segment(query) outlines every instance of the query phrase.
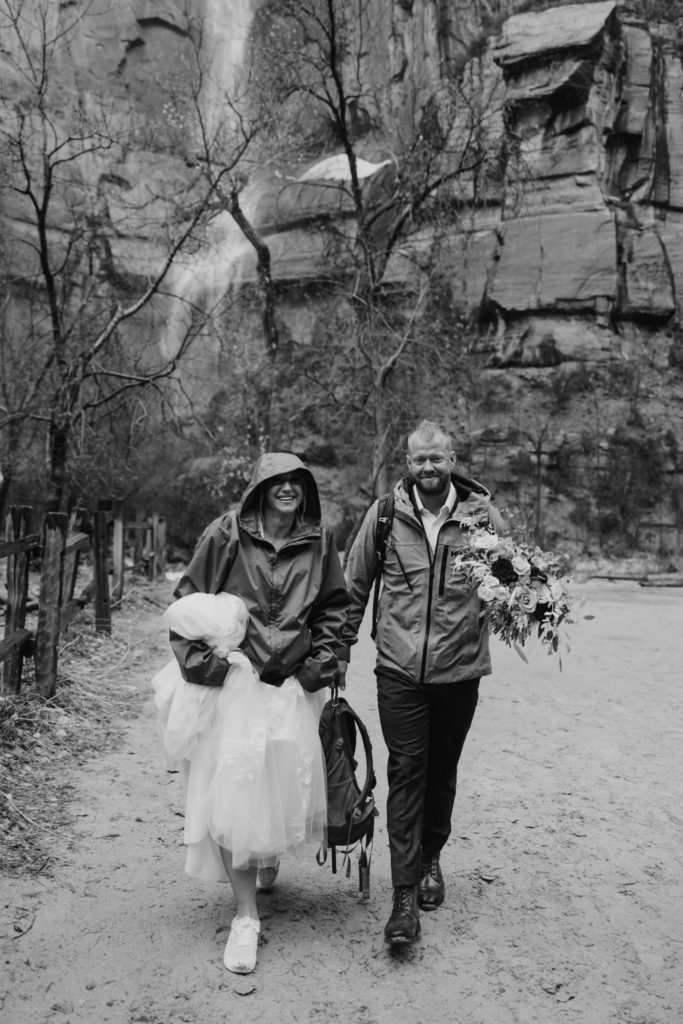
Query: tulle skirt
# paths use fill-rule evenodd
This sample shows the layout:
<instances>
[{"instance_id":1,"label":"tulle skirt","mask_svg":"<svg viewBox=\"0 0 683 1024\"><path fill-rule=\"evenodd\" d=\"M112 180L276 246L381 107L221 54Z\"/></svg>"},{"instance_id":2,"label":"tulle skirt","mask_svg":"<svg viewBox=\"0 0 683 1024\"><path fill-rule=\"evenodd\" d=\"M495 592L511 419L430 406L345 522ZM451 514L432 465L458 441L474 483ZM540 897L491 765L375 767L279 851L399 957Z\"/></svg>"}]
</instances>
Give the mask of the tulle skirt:
<instances>
[{"instance_id":1,"label":"tulle skirt","mask_svg":"<svg viewBox=\"0 0 683 1024\"><path fill-rule=\"evenodd\" d=\"M264 865L285 852L302 853L307 843L323 841L326 824L326 789L324 761L317 727L325 697L324 692L308 695L292 675L279 688L262 683L241 651L229 655L231 665L223 687L217 688L186 683L175 660L167 665L151 680L161 724L164 749L170 761L179 765L185 800L184 841L187 847L186 873L203 880L228 880L218 847L230 850L235 869Z\"/></svg>"}]
</instances>

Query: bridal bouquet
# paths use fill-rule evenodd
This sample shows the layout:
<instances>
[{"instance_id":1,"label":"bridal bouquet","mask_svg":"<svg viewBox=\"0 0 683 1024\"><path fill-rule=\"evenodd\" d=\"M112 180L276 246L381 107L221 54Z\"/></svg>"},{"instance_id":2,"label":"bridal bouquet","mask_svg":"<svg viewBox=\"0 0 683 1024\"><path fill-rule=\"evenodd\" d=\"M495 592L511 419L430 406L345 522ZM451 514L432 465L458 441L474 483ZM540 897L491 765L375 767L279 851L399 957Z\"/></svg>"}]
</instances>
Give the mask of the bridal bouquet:
<instances>
[{"instance_id":1,"label":"bridal bouquet","mask_svg":"<svg viewBox=\"0 0 683 1024\"><path fill-rule=\"evenodd\" d=\"M537 636L550 653L559 653L562 628L573 621L573 602L568 589L570 565L567 556L544 551L537 547L515 542L510 536L501 537L490 528L474 525L466 528L467 548L456 553L450 570L454 575L464 573L477 587L478 595L487 608L489 629L526 660L521 648L530 636Z\"/></svg>"}]
</instances>

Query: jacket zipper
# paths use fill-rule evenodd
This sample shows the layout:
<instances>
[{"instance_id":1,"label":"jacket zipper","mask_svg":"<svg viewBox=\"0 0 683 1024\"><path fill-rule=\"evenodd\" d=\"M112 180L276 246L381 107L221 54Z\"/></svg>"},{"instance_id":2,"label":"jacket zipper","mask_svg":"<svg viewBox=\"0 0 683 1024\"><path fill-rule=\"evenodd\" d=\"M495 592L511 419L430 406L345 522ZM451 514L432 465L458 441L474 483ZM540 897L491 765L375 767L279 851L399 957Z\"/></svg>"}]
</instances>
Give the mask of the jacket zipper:
<instances>
[{"instance_id":1,"label":"jacket zipper","mask_svg":"<svg viewBox=\"0 0 683 1024\"><path fill-rule=\"evenodd\" d=\"M445 580L448 557L449 549L449 545L444 545L439 582L439 597L443 596L445 587Z\"/></svg>"},{"instance_id":2,"label":"jacket zipper","mask_svg":"<svg viewBox=\"0 0 683 1024\"><path fill-rule=\"evenodd\" d=\"M430 568L429 575L428 601L427 606L425 632L423 644L423 650L419 682L421 686L424 682L424 678L426 666L428 645L431 621L432 596L434 576L435 560L425 531L421 521L419 519L420 528L422 531L428 555Z\"/></svg>"},{"instance_id":3,"label":"jacket zipper","mask_svg":"<svg viewBox=\"0 0 683 1024\"><path fill-rule=\"evenodd\" d=\"M426 667L431 620L433 589L435 570L435 555L433 556L424 528L420 523L427 547L430 565L428 599L426 619L426 624L419 684L424 684L424 679ZM439 583L439 597L443 594L444 589L447 558L449 547L445 546L442 559ZM435 551L438 546L438 541L442 528L450 521L449 517L441 526L435 542Z\"/></svg>"}]
</instances>

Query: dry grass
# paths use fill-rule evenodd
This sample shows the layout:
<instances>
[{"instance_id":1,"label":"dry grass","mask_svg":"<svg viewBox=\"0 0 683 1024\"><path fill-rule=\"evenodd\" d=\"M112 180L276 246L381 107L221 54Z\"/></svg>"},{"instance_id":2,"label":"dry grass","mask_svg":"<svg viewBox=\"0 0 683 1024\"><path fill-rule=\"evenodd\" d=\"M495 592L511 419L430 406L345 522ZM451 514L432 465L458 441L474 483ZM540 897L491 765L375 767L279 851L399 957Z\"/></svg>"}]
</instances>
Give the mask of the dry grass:
<instances>
[{"instance_id":1,"label":"dry grass","mask_svg":"<svg viewBox=\"0 0 683 1024\"><path fill-rule=\"evenodd\" d=\"M135 632L144 616L160 614L159 602L154 596L154 585L141 584L130 591L113 617L112 637L96 632L87 615L71 626L60 644L57 694L49 700L39 696L33 688L30 662L25 666L21 692L17 695L0 695L0 871L12 874L49 873L58 841L69 841L70 807L73 773L91 758L113 748L127 720L138 713L143 698L136 687L127 685L128 671L144 654L135 643Z\"/></svg>"}]
</instances>

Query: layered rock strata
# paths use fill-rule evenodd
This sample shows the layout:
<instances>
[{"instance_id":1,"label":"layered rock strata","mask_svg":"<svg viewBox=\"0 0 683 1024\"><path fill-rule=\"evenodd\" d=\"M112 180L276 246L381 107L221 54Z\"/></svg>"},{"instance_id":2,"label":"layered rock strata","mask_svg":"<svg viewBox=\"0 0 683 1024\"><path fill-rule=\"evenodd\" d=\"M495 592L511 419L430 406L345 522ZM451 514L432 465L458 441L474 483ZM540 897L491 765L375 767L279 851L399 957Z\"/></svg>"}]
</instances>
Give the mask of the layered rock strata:
<instances>
[{"instance_id":1,"label":"layered rock strata","mask_svg":"<svg viewBox=\"0 0 683 1024\"><path fill-rule=\"evenodd\" d=\"M683 312L683 68L681 44L673 25L644 24L612 0L571 5L509 17L481 63L486 89L496 96L501 108L500 126L518 148L516 170L502 194L460 219L447 243L454 300L471 311L482 308L497 321L499 342L493 359L495 365L553 365L564 360L604 359L613 355L613 328L625 322L654 328L678 320ZM326 256L320 240L308 263L295 238L303 220L319 218L321 198L335 193L317 188L310 176L306 186L298 186L294 205L265 186L256 219L269 238L275 258L276 275L291 282L295 266L300 283L318 280ZM426 250L433 240L429 230L412 237L389 269L388 280L404 285L416 271L411 252ZM280 206L277 224L267 211Z\"/></svg>"}]
</instances>

